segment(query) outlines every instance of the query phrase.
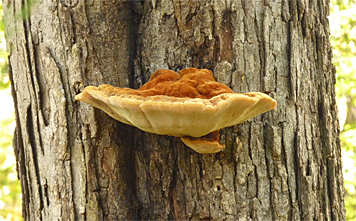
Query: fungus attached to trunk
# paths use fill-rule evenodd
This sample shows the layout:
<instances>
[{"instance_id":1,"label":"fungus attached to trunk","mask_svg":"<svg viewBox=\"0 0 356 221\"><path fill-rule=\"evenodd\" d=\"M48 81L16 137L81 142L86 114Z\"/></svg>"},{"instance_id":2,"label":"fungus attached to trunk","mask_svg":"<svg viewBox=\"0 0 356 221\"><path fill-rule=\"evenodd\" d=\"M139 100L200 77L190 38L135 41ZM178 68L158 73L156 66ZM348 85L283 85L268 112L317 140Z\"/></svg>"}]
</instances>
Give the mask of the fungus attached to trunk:
<instances>
[{"instance_id":1,"label":"fungus attached to trunk","mask_svg":"<svg viewBox=\"0 0 356 221\"><path fill-rule=\"evenodd\" d=\"M244 94L235 93L228 87L215 81L211 71L204 69L188 68L182 70L178 73L171 70L159 70L155 72L147 83L137 90L126 88L118 88L108 85L102 85L98 87L90 86L86 87L81 94L78 94L75 99L89 104L103 110L112 117L119 121L136 127L144 131L157 134L180 137L185 144L200 153L213 153L218 152L225 146L219 142L219 129L239 124L258 115L266 112L275 108L276 104L275 100L262 93L256 92L252 92Z\"/></svg>"}]
</instances>

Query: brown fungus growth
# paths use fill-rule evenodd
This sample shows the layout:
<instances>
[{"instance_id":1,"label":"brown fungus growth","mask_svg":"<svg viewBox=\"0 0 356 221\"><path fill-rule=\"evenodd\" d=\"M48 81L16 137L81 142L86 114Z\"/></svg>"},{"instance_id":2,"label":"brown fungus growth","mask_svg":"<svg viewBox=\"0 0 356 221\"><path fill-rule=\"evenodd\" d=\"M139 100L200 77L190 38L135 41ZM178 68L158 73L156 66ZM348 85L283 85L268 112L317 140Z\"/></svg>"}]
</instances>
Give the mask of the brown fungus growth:
<instances>
[{"instance_id":1,"label":"brown fungus growth","mask_svg":"<svg viewBox=\"0 0 356 221\"><path fill-rule=\"evenodd\" d=\"M215 81L211 71L204 69L188 68L182 70L178 73L171 70L159 70L155 72L147 83L140 88L136 90L128 88L117 88L110 85L102 85L98 87L88 86L84 89L82 93L78 94L75 99L89 104L103 110L112 117L120 122L134 126L144 131L157 134L180 137L185 144L200 153L213 153L218 152L225 146L219 142L219 130L223 128L239 124L249 119L273 109L276 107L276 101L263 93L255 92L250 92L245 94L235 93L228 87Z\"/></svg>"}]
</instances>

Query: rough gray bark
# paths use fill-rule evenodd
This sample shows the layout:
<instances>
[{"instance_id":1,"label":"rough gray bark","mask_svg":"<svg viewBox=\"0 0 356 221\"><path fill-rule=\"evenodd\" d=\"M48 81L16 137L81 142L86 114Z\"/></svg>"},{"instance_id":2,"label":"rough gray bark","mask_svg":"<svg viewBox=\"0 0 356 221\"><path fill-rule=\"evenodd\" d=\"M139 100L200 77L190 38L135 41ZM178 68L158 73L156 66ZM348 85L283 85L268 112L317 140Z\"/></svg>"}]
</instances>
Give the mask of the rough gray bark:
<instances>
[{"instance_id":1,"label":"rough gray bark","mask_svg":"<svg viewBox=\"0 0 356 221\"><path fill-rule=\"evenodd\" d=\"M26 220L120 220L127 219L162 220L166 219L241 220L345 220L343 179L342 175L338 124L334 90L335 72L332 66L328 21L329 1L264 0L190 1L186 0L144 1L39 1L15 1L5 0L4 5L7 42L10 54L10 66L13 94L16 107L17 125L14 142L23 197L23 215ZM227 146L221 153L201 155L184 146L178 138L150 134L115 121L101 111L74 101L74 96L88 85L112 84L117 86L138 88L158 69L180 69L191 66L211 69L218 81L229 86L236 92L261 91L277 99L277 109L241 124L221 131L221 141Z\"/></svg>"}]
</instances>

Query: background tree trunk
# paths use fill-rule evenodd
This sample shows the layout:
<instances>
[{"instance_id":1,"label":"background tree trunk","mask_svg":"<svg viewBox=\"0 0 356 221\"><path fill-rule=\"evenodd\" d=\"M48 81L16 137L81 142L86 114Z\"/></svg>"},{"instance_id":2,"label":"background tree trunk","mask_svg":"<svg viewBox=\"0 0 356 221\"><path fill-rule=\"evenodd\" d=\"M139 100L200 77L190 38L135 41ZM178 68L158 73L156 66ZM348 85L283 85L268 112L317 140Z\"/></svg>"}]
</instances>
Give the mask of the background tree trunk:
<instances>
[{"instance_id":1,"label":"background tree trunk","mask_svg":"<svg viewBox=\"0 0 356 221\"><path fill-rule=\"evenodd\" d=\"M332 66L328 23L329 1L265 0L190 1L186 0L118 1L70 0L50 1L15 1L5 0L4 8L11 78L17 121L14 145L18 163L17 167L22 186L23 215L26 220L92 220L155 219L250 220L341 220L345 218L344 195L337 114L334 89L335 72ZM221 142L227 146L221 153L201 155L186 147L178 138L147 133L115 121L102 111L73 99L86 85L110 84L116 86L137 88L144 84L157 69L179 70L190 66L211 69L217 81L226 84L236 92L261 91L278 100L276 109L242 124L221 131Z\"/></svg>"}]
</instances>

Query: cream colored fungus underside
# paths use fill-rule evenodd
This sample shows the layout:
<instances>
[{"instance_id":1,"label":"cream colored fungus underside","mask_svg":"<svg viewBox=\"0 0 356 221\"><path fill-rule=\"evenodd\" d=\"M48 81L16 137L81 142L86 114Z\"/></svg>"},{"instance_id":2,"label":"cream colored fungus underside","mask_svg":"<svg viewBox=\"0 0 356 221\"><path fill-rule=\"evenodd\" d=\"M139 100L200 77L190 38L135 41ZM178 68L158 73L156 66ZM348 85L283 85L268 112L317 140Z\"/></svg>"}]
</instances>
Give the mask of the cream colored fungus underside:
<instances>
[{"instance_id":1,"label":"cream colored fungus underside","mask_svg":"<svg viewBox=\"0 0 356 221\"><path fill-rule=\"evenodd\" d=\"M274 108L276 104L274 100L265 94L257 92L251 92L246 94L230 93L221 94L210 99L192 98L183 98L160 95L145 97L134 95L125 94L117 96L108 96L93 86L88 86L81 94L77 95L75 99L85 102L103 110L112 117L117 120L124 123L135 126L144 131L164 135L169 135L179 137L185 136L200 137L219 129L241 123L247 120Z\"/></svg>"}]
</instances>

